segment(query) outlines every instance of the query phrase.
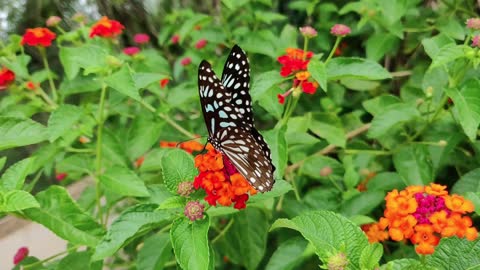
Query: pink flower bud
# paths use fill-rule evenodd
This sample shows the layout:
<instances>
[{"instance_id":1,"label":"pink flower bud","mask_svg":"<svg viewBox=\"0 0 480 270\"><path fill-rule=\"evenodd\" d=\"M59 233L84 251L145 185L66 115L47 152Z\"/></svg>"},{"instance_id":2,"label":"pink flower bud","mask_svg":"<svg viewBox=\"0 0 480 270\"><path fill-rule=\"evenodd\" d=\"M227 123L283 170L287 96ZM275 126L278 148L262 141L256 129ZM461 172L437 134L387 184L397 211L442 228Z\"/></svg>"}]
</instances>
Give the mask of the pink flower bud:
<instances>
[{"instance_id":1,"label":"pink flower bud","mask_svg":"<svg viewBox=\"0 0 480 270\"><path fill-rule=\"evenodd\" d=\"M132 56L140 52L140 49L138 47L134 47L135 46L131 47L127 47L123 49L123 53L127 55Z\"/></svg>"},{"instance_id":2,"label":"pink flower bud","mask_svg":"<svg viewBox=\"0 0 480 270\"><path fill-rule=\"evenodd\" d=\"M29 252L29 251L28 247L23 247L19 248L14 256L13 261L14 264L16 265L22 261L22 260L28 256Z\"/></svg>"},{"instance_id":3,"label":"pink flower bud","mask_svg":"<svg viewBox=\"0 0 480 270\"><path fill-rule=\"evenodd\" d=\"M57 172L55 176L55 179L59 182L63 181L68 175L67 173L61 173Z\"/></svg>"},{"instance_id":4,"label":"pink flower bud","mask_svg":"<svg viewBox=\"0 0 480 270\"><path fill-rule=\"evenodd\" d=\"M172 45L173 44L177 44L179 42L180 36L178 35L173 35L171 38Z\"/></svg>"},{"instance_id":5,"label":"pink flower bud","mask_svg":"<svg viewBox=\"0 0 480 270\"><path fill-rule=\"evenodd\" d=\"M204 215L204 210L205 206L198 201L191 201L186 204L184 212L185 216L191 220L192 221L203 219Z\"/></svg>"},{"instance_id":6,"label":"pink flower bud","mask_svg":"<svg viewBox=\"0 0 480 270\"><path fill-rule=\"evenodd\" d=\"M178 184L177 192L180 196L187 197L194 192L194 189L193 182L189 181L185 181Z\"/></svg>"},{"instance_id":7,"label":"pink flower bud","mask_svg":"<svg viewBox=\"0 0 480 270\"><path fill-rule=\"evenodd\" d=\"M180 63L181 63L182 66L186 66L190 64L192 60L191 59L190 57L186 57L182 59Z\"/></svg>"},{"instance_id":8,"label":"pink flower bud","mask_svg":"<svg viewBox=\"0 0 480 270\"><path fill-rule=\"evenodd\" d=\"M335 24L331 29L331 34L333 34L335 36L345 36L351 33L351 29L347 26L342 24Z\"/></svg>"},{"instance_id":9,"label":"pink flower bud","mask_svg":"<svg viewBox=\"0 0 480 270\"><path fill-rule=\"evenodd\" d=\"M480 49L480 36L478 35L477 35L473 37L471 46L474 47L479 47Z\"/></svg>"},{"instance_id":10,"label":"pink flower bud","mask_svg":"<svg viewBox=\"0 0 480 270\"><path fill-rule=\"evenodd\" d=\"M322 177L326 177L330 175L333 171L331 167L327 166L325 167L324 167L320 170L320 174Z\"/></svg>"},{"instance_id":11,"label":"pink flower bud","mask_svg":"<svg viewBox=\"0 0 480 270\"><path fill-rule=\"evenodd\" d=\"M207 40L205 39L201 39L195 44L195 48L197 49L201 49L205 47L207 43Z\"/></svg>"},{"instance_id":12,"label":"pink flower bud","mask_svg":"<svg viewBox=\"0 0 480 270\"><path fill-rule=\"evenodd\" d=\"M150 41L150 37L147 34L143 33L139 33L134 36L134 42L138 44L144 44L149 42Z\"/></svg>"},{"instance_id":13,"label":"pink flower bud","mask_svg":"<svg viewBox=\"0 0 480 270\"><path fill-rule=\"evenodd\" d=\"M313 27L309 26L303 26L305 27L300 27L299 29L302 35L308 38L312 38L316 36L317 36L317 32Z\"/></svg>"},{"instance_id":14,"label":"pink flower bud","mask_svg":"<svg viewBox=\"0 0 480 270\"><path fill-rule=\"evenodd\" d=\"M328 259L327 269L332 270L342 270L347 269L348 263L349 263L347 258L345 254L341 252L337 253L338 254L333 255L329 258Z\"/></svg>"},{"instance_id":15,"label":"pink flower bud","mask_svg":"<svg viewBox=\"0 0 480 270\"><path fill-rule=\"evenodd\" d=\"M46 25L49 27L54 27L58 25L62 20L60 17L56 16L50 16L46 21Z\"/></svg>"},{"instance_id":16,"label":"pink flower bud","mask_svg":"<svg viewBox=\"0 0 480 270\"><path fill-rule=\"evenodd\" d=\"M466 21L467 28L476 30L480 30L480 18L471 18Z\"/></svg>"}]
</instances>

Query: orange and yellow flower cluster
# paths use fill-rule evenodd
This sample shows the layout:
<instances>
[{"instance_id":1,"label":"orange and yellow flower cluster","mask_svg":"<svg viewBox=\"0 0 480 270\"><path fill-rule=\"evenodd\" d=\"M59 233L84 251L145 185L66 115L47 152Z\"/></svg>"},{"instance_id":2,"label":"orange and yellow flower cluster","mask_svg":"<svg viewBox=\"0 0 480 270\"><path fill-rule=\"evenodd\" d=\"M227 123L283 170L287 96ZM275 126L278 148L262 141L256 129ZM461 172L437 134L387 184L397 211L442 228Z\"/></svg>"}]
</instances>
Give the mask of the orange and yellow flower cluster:
<instances>
[{"instance_id":1,"label":"orange and yellow flower cluster","mask_svg":"<svg viewBox=\"0 0 480 270\"><path fill-rule=\"evenodd\" d=\"M189 153L197 152L203 150L204 145L200 143L197 141L191 140L184 142L180 143L168 141L161 141L159 145L160 145L161 148L174 148L179 147Z\"/></svg>"},{"instance_id":2,"label":"orange and yellow flower cluster","mask_svg":"<svg viewBox=\"0 0 480 270\"><path fill-rule=\"evenodd\" d=\"M246 207L246 202L250 195L256 194L256 191L241 174L239 174L227 157L218 152L209 144L206 148L209 151L205 154L195 156L195 165L201 173L194 179L194 185L195 189L203 188L207 194L205 200L211 205L216 206L217 202L221 205L228 206L234 204L234 208L241 209Z\"/></svg>"},{"instance_id":3,"label":"orange and yellow flower cluster","mask_svg":"<svg viewBox=\"0 0 480 270\"><path fill-rule=\"evenodd\" d=\"M461 196L455 194L449 195L446 186L432 183L428 186L410 186L400 192L396 189L388 193L385 198L386 202L386 208L383 216L378 223L363 228L371 242L375 242L382 241L386 239L385 233L388 232L388 236L395 241L400 241L409 240L416 245L416 252L419 254L432 254L441 237L447 237L456 236L460 238L466 237L469 241L476 239L478 235L477 229L472 226L472 221L470 217L464 215L474 211L474 207L472 203Z\"/></svg>"}]
</instances>

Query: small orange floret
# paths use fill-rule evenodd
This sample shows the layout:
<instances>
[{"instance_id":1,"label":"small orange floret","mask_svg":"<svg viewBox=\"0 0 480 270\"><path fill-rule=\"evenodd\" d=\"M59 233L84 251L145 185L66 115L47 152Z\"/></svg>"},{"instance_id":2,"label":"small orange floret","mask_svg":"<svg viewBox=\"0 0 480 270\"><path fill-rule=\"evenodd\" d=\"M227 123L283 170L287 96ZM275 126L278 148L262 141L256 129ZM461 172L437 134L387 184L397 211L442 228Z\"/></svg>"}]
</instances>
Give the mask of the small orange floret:
<instances>
[{"instance_id":1,"label":"small orange floret","mask_svg":"<svg viewBox=\"0 0 480 270\"><path fill-rule=\"evenodd\" d=\"M296 78L300 81L304 81L307 80L310 76L310 72L306 71L302 71L295 74Z\"/></svg>"},{"instance_id":2,"label":"small orange floret","mask_svg":"<svg viewBox=\"0 0 480 270\"><path fill-rule=\"evenodd\" d=\"M396 241L400 241L406 238L410 238L413 234L414 232L413 227L417 224L417 220L411 215L408 215L408 216L396 219L392 221L391 222L389 230L389 234L392 239Z\"/></svg>"},{"instance_id":3,"label":"small orange floret","mask_svg":"<svg viewBox=\"0 0 480 270\"><path fill-rule=\"evenodd\" d=\"M430 186L426 186L425 188L425 192L428 194L436 196L441 196L448 195L448 191L446 190L446 186L433 183L431 183Z\"/></svg>"},{"instance_id":4,"label":"small orange floret","mask_svg":"<svg viewBox=\"0 0 480 270\"><path fill-rule=\"evenodd\" d=\"M382 242L388 239L388 232L385 231L379 223L373 223L369 224L363 225L361 227L367 236L370 243Z\"/></svg>"},{"instance_id":5,"label":"small orange floret","mask_svg":"<svg viewBox=\"0 0 480 270\"><path fill-rule=\"evenodd\" d=\"M453 194L453 195L445 197L445 204L447 208L455 212L459 213L464 214L468 212L473 212L474 210L474 206L472 202L459 195Z\"/></svg>"},{"instance_id":6,"label":"small orange floret","mask_svg":"<svg viewBox=\"0 0 480 270\"><path fill-rule=\"evenodd\" d=\"M201 151L203 148L203 144L202 144L197 141L192 140L180 144L180 148L181 148L190 153L192 153L195 151Z\"/></svg>"},{"instance_id":7,"label":"small orange floret","mask_svg":"<svg viewBox=\"0 0 480 270\"><path fill-rule=\"evenodd\" d=\"M435 253L434 252L434 247L436 247L427 243L421 242L423 243L421 243L415 247L415 252L416 250L417 254L427 255Z\"/></svg>"}]
</instances>

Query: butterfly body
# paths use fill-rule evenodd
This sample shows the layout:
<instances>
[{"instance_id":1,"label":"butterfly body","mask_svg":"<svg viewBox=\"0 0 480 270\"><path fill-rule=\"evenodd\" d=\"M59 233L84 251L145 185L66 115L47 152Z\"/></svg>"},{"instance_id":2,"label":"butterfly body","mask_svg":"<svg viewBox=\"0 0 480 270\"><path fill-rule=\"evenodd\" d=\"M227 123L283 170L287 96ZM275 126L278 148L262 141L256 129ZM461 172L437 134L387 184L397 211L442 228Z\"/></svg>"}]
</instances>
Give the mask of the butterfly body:
<instances>
[{"instance_id":1,"label":"butterfly body","mask_svg":"<svg viewBox=\"0 0 480 270\"><path fill-rule=\"evenodd\" d=\"M251 97L249 93L250 82L250 71L247 57L241 48L235 45L226 61L221 81L215 74L208 61L201 61L198 72L198 80L200 100L205 121L209 135L208 140L216 150L222 153L245 179L256 189L262 192L269 191L274 184L273 173L275 169L271 161L269 148L262 136L254 127Z\"/></svg>"}]
</instances>

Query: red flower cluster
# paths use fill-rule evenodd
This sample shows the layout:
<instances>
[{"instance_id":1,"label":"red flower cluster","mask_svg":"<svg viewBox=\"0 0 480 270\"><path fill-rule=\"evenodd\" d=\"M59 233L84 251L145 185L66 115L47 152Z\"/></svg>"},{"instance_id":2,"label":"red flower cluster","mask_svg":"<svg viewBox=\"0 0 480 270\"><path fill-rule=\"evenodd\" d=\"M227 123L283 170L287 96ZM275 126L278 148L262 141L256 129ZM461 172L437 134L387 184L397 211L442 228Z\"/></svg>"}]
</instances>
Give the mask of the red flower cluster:
<instances>
[{"instance_id":1,"label":"red flower cluster","mask_svg":"<svg viewBox=\"0 0 480 270\"><path fill-rule=\"evenodd\" d=\"M39 28L31 28L27 29L21 40L21 45L38 46L43 47L47 47L51 46L52 41L56 38L56 34L46 28L42 28L38 27Z\"/></svg>"},{"instance_id":2,"label":"red flower cluster","mask_svg":"<svg viewBox=\"0 0 480 270\"><path fill-rule=\"evenodd\" d=\"M144 44L149 42L150 40L150 39L149 35L148 35L144 33L139 33L135 35L134 38L133 37L135 43L140 44Z\"/></svg>"},{"instance_id":3,"label":"red flower cluster","mask_svg":"<svg viewBox=\"0 0 480 270\"><path fill-rule=\"evenodd\" d=\"M238 173L236 169L231 163L227 157L218 152L209 144L206 148L208 152L202 155L197 155L195 158L195 165L201 173L194 179L194 185L195 189L203 188L207 194L205 199L211 206L216 206L218 201L219 205L229 206L233 203L235 209L242 209L246 207L246 202L250 195L256 194L256 191L241 174Z\"/></svg>"},{"instance_id":4,"label":"red flower cluster","mask_svg":"<svg viewBox=\"0 0 480 270\"><path fill-rule=\"evenodd\" d=\"M465 237L469 240L477 239L478 233L475 227L472 227L472 221L470 217L464 215L474 210L473 204L461 196L455 194L449 195L445 186L432 183L428 186L410 186L400 192L396 190L389 192L385 198L386 202L386 208L384 215L377 224L372 225L366 230L370 241L380 241L385 240L386 229L388 229L388 236L395 241L400 241L409 240L416 245L416 252L419 254L432 254L441 237L447 237L456 236L461 238Z\"/></svg>"},{"instance_id":5,"label":"red flower cluster","mask_svg":"<svg viewBox=\"0 0 480 270\"><path fill-rule=\"evenodd\" d=\"M89 37L92 38L96 36L107 38L113 38L121 34L122 32L125 27L119 22L115 20L111 20L106 16L104 16L92 26L90 32Z\"/></svg>"},{"instance_id":6,"label":"red flower cluster","mask_svg":"<svg viewBox=\"0 0 480 270\"><path fill-rule=\"evenodd\" d=\"M173 44L177 44L179 42L180 38L180 36L176 34L177 35L173 35L171 38L171 43Z\"/></svg>"},{"instance_id":7,"label":"red flower cluster","mask_svg":"<svg viewBox=\"0 0 480 270\"><path fill-rule=\"evenodd\" d=\"M278 61L282 66L280 73L281 76L286 77L294 74L295 77L292 88L282 94L278 94L277 97L280 104L284 104L286 98L296 89L300 87L304 93L310 94L314 94L319 85L316 81L309 81L310 74L307 70L308 64L314 53L309 51L306 52L303 50L295 48L287 48L285 55L278 57Z\"/></svg>"},{"instance_id":8,"label":"red flower cluster","mask_svg":"<svg viewBox=\"0 0 480 270\"><path fill-rule=\"evenodd\" d=\"M5 90L15 79L15 73L7 68L6 67L2 67L4 68L0 69L0 91L3 90Z\"/></svg>"},{"instance_id":9,"label":"red flower cluster","mask_svg":"<svg viewBox=\"0 0 480 270\"><path fill-rule=\"evenodd\" d=\"M308 51L306 52L300 49L296 48L286 48L286 54L278 57L278 61L282 66L280 73L281 76L286 77L298 71L303 71L307 70L307 68L309 61L313 55L313 52Z\"/></svg>"},{"instance_id":10,"label":"red flower cluster","mask_svg":"<svg viewBox=\"0 0 480 270\"><path fill-rule=\"evenodd\" d=\"M180 61L180 62L182 66L186 66L190 64L191 64L192 61L190 57L186 57L184 58Z\"/></svg>"}]
</instances>

